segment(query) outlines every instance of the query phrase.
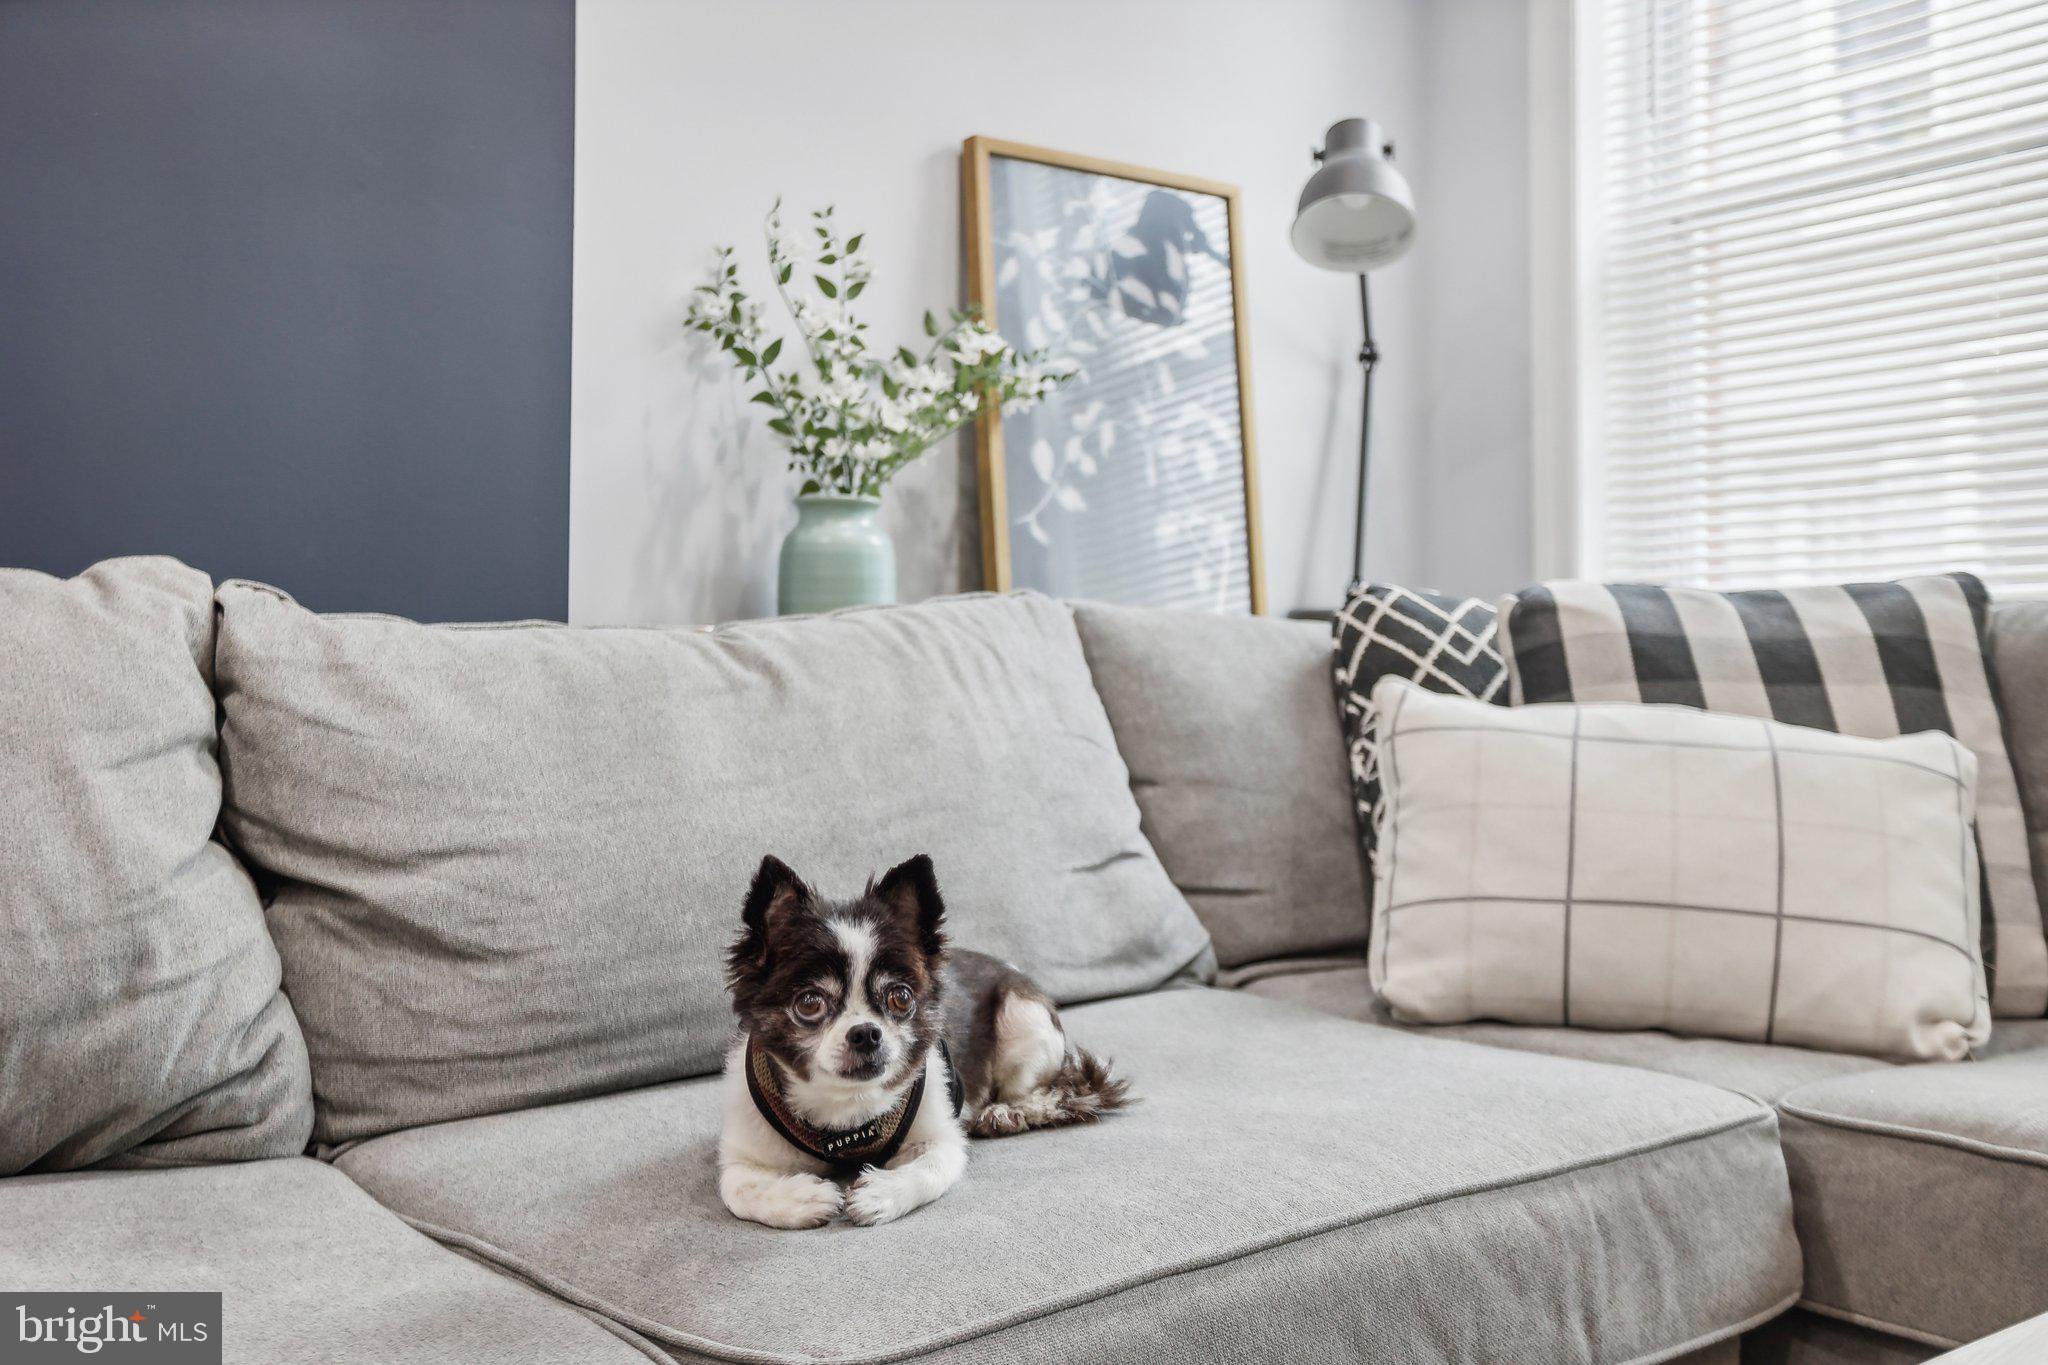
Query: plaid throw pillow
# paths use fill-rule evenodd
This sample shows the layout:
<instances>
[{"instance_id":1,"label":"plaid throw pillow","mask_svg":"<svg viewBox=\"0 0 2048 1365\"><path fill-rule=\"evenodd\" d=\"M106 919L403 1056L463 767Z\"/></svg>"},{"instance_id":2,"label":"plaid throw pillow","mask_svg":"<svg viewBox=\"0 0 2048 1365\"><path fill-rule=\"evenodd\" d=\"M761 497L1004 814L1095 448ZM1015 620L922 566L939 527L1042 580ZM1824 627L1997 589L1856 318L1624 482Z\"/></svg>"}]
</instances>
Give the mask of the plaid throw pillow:
<instances>
[{"instance_id":1,"label":"plaid throw pillow","mask_svg":"<svg viewBox=\"0 0 2048 1365\"><path fill-rule=\"evenodd\" d=\"M1502 635L1514 703L1618 701L1679 704L1875 739L1933 730L1955 737L1976 755L1980 772L1976 816L1982 868L1982 948L1998 1015L2038 1017L2048 1006L2048 940L2034 883L2022 809L1984 649L1989 594L1973 575L1953 574L1879 583L1731 592L1578 582L1543 583L1502 601Z\"/></svg>"},{"instance_id":2,"label":"plaid throw pillow","mask_svg":"<svg viewBox=\"0 0 2048 1365\"><path fill-rule=\"evenodd\" d=\"M1905 1058L1960 1059L1992 1033L1976 931L1980 880L1968 821L1978 764L1958 740L1933 732L1876 740L1675 706L1554 705L1499 708L1431 694L1395 678L1378 685L1385 796L1370 957L1373 982L1399 1021L1433 1024L1488 1018L1533 1025L1665 1031Z\"/></svg>"},{"instance_id":3,"label":"plaid throw pillow","mask_svg":"<svg viewBox=\"0 0 2048 1365\"><path fill-rule=\"evenodd\" d=\"M1508 673L1496 643L1496 612L1492 604L1385 585L1366 585L1355 590L1334 619L1336 693L1348 750L1354 800L1368 868L1372 865L1380 793L1375 716L1369 702L1374 685L1383 677L1402 677L1432 691L1506 705Z\"/></svg>"}]
</instances>

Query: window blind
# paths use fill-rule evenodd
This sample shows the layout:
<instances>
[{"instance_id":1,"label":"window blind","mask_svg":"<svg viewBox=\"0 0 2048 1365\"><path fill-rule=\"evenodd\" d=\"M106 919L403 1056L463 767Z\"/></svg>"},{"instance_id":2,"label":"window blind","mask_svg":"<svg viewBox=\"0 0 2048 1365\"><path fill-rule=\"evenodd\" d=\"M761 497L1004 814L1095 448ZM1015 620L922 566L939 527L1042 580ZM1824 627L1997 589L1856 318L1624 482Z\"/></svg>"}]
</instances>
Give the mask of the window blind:
<instances>
[{"instance_id":1,"label":"window blind","mask_svg":"<svg viewBox=\"0 0 2048 1365\"><path fill-rule=\"evenodd\" d=\"M1594 566L1602 576L1721 586L1862 578L1969 567L2003 592L2048 593L2048 4L2040 0L1586 0L1600 5L1596 46L1595 433L1587 511Z\"/></svg>"}]
</instances>

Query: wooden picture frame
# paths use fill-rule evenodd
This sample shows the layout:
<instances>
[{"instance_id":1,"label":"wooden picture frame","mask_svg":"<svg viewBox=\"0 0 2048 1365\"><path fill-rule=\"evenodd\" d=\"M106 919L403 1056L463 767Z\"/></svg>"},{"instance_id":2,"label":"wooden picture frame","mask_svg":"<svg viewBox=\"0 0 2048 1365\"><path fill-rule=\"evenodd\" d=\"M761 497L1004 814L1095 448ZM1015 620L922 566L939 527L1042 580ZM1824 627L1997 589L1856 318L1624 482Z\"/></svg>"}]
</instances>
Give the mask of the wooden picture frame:
<instances>
[{"instance_id":1,"label":"wooden picture frame","mask_svg":"<svg viewBox=\"0 0 2048 1365\"><path fill-rule=\"evenodd\" d=\"M1230 184L980 136L965 139L962 152L963 221L969 299L981 309L984 320L1021 349L1037 349L1014 323L1007 331L1000 309L998 219L995 191L998 173L1012 173L991 163L1003 160L1198 197L1180 201L1189 229L1195 229L1195 213L1204 211L1213 222L1213 208L1200 203L1201 196L1221 201L1226 228L1230 334L1235 368L1236 435L1241 459L1243 594L1230 589L1238 530L1208 512L1188 512L1187 525L1198 528L1214 549L1181 550L1182 557L1196 556L1190 588L1172 588L1176 596L1194 592L1214 602L1202 610L1266 612L1266 597L1260 538L1256 455L1241 242L1242 213L1238 188ZM1013 522L1022 523L1039 546L1053 545L1037 514L1014 518L1009 502L1012 452L1005 446L1005 415L984 409L976 424L985 587L1002 592L1017 586L1040 587L1059 595L1120 597L1091 591L1088 583L1019 582L1013 570ZM1077 485L1070 492L1056 483L1067 476L1062 462L1059 475L1048 477L1046 441L1034 440L1025 472L1046 481L1060 497L1054 512L1084 501ZM1194 296L1194 264L1188 256L1179 256L1176 262L1182 272L1178 296L1160 298L1180 312ZM1132 289L1105 271L1108 291L1099 307L1105 313L1131 306L1119 289ZM1147 449L1146 461L1156 483L1162 448L1186 444L1171 434ZM1106 263L1112 249L1127 255L1135 227L1098 252ZM1216 413L1192 412L1213 436L1226 428ZM1053 460L1081 459L1092 472L1094 456L1072 454L1072 438L1066 454L1053 454ZM1228 498L1212 472L1206 472L1211 499ZM1216 256L1204 233L1197 231L1189 240L1202 243L1206 256ZM1202 463L1205 472L1216 468L1213 446ZM1077 393L1084 393L1090 377L1085 365ZM1170 512L1155 516L1160 528L1168 527ZM1177 423L1191 414L1167 407ZM1047 346L1051 359L1064 359L1058 346ZM1149 212L1153 200L1172 197L1153 194L1145 200ZM1105 447L1111 434L1105 429L1100 435ZM1150 299L1140 284L1135 296ZM1212 299L1218 286L1205 286ZM1129 600L1146 600L1143 592ZM1216 583L1215 594L1205 585Z\"/></svg>"}]
</instances>

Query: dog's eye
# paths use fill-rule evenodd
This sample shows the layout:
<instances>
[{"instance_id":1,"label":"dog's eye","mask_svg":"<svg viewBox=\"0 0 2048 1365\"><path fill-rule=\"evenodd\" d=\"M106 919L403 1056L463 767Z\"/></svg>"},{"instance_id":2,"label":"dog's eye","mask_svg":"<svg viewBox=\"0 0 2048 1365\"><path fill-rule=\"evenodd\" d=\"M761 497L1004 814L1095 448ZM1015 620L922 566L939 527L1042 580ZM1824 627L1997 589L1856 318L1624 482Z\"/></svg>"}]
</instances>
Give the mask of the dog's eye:
<instances>
[{"instance_id":1,"label":"dog's eye","mask_svg":"<svg viewBox=\"0 0 2048 1365\"><path fill-rule=\"evenodd\" d=\"M798 1020L805 1023L815 1023L823 1019L829 1008L829 1002L822 993L815 991L806 991L799 994L793 1002L793 1011Z\"/></svg>"},{"instance_id":2,"label":"dog's eye","mask_svg":"<svg viewBox=\"0 0 2048 1365\"><path fill-rule=\"evenodd\" d=\"M909 987L901 983L891 984L885 993L884 1002L888 1010L893 1014L900 1016L908 1014L915 1003L913 994Z\"/></svg>"}]
</instances>

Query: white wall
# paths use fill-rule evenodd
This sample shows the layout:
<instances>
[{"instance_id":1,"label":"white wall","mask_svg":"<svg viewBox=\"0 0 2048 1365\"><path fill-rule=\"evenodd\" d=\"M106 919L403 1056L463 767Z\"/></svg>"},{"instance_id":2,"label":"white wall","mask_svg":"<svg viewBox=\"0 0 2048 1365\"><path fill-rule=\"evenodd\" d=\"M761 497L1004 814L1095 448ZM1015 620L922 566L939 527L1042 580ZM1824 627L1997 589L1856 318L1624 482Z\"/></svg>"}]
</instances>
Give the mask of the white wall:
<instances>
[{"instance_id":1,"label":"white wall","mask_svg":"<svg viewBox=\"0 0 2048 1365\"><path fill-rule=\"evenodd\" d=\"M1430 194L1414 257L1424 309L1421 391L1422 482L1416 493L1419 552L1411 585L1491 598L1532 580L1530 327L1529 10L1523 0L1432 0L1423 33L1423 162L1430 170Z\"/></svg>"},{"instance_id":2,"label":"white wall","mask_svg":"<svg viewBox=\"0 0 2048 1365\"><path fill-rule=\"evenodd\" d=\"M715 242L739 242L746 268L758 271L759 218L779 192L799 209L835 202L843 225L867 231L877 279L861 300L880 337L913 337L922 308L960 300L959 141L976 132L1221 179L1241 185L1269 609L1334 604L1347 579L1356 427L1356 297L1349 279L1312 270L1292 254L1285 235L1312 145L1335 118L1368 113L1389 128L1419 200L1424 250L1374 278L1376 330L1385 353L1375 411L1376 471L1367 571L1377 577L1488 587L1527 546L1526 511L1478 522L1430 506L1431 487L1454 499L1508 462L1512 393L1467 410L1463 363L1472 356L1490 393L1513 357L1427 333L1422 287L1437 280L1461 327L1489 333L1503 272L1465 253L1490 250L1511 232L1488 222L1452 233L1445 211L1498 213L1495 199L1454 187L1463 172L1446 154L1483 156L1486 137L1509 129L1424 88L1442 71L1505 66L1507 36L1484 33L1487 18L1518 15L1521 0L1459 1L1405 0L1044 0L1028 5L969 0L770 0L714 4L664 0L580 0L579 15L570 612L576 622L703 622L771 611L775 549L793 517L790 482L771 438L721 368L693 365L679 314ZM901 477L886 501L906 599L979 584L972 448L964 440ZM1484 54L1431 63L1428 32L1437 28ZM1430 427L1471 449L1433 476ZM1446 119L1448 138L1432 138L1428 118Z\"/></svg>"}]
</instances>

